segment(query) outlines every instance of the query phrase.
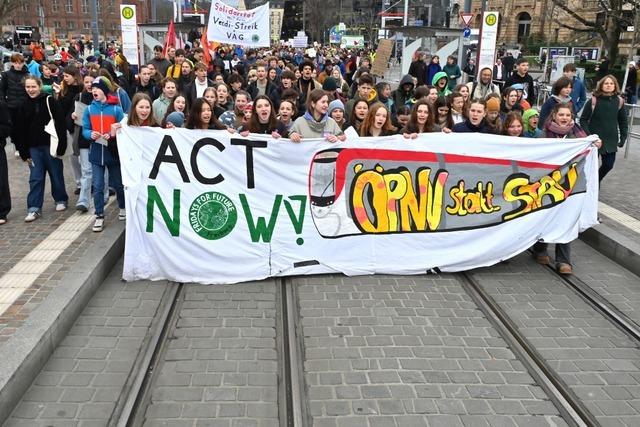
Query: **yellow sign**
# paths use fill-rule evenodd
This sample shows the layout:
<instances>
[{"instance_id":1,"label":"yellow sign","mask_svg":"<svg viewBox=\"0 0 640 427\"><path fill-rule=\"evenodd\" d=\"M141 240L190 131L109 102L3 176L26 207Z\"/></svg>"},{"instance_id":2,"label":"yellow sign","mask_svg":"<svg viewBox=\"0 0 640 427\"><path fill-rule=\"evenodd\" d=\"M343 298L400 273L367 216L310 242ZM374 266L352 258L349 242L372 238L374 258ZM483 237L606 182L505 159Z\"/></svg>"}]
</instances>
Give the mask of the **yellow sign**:
<instances>
[{"instance_id":1,"label":"yellow sign","mask_svg":"<svg viewBox=\"0 0 640 427\"><path fill-rule=\"evenodd\" d=\"M133 9L131 7L127 6L122 9L122 15L126 20L133 18L133 17L135 13Z\"/></svg>"},{"instance_id":2,"label":"yellow sign","mask_svg":"<svg viewBox=\"0 0 640 427\"><path fill-rule=\"evenodd\" d=\"M489 14L488 16L487 14L485 21L487 25L492 26L496 24L497 22L497 18L495 14Z\"/></svg>"}]
</instances>

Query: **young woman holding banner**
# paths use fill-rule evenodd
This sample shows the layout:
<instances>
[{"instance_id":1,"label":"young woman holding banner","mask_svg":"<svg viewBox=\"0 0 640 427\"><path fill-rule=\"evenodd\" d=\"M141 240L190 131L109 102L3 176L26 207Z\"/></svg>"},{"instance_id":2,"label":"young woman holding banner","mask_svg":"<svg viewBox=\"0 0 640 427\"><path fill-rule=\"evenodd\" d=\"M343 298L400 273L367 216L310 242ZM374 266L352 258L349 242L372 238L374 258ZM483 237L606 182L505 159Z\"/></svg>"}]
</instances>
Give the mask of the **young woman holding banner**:
<instances>
[{"instance_id":1,"label":"young woman holding banner","mask_svg":"<svg viewBox=\"0 0 640 427\"><path fill-rule=\"evenodd\" d=\"M569 104L556 104L543 128L541 138L555 138L564 139L581 138L587 136L586 132L574 121L573 107ZM570 258L570 242L563 244L556 244L555 255L556 269L561 274L572 274L572 268ZM546 265L550 263L550 259L548 253L548 244L543 242L537 242L533 247L534 256L537 262L541 264ZM603 143L599 140L593 145L600 147Z\"/></svg>"},{"instance_id":2,"label":"young woman holding banner","mask_svg":"<svg viewBox=\"0 0 640 427\"><path fill-rule=\"evenodd\" d=\"M329 99L325 91L321 89L314 89L309 95L307 102L307 110L304 115L295 120L290 130L289 137L292 142L298 143L307 138L323 138L330 142L344 141L346 138L343 132L338 125L328 114Z\"/></svg>"}]
</instances>

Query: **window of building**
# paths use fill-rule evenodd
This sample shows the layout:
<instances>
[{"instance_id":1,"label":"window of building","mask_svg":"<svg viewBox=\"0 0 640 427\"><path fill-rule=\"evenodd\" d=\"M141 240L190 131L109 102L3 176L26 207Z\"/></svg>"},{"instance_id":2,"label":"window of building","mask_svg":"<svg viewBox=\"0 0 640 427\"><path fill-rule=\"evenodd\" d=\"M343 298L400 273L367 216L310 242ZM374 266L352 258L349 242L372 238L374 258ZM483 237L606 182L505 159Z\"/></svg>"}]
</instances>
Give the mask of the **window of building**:
<instances>
[{"instance_id":1,"label":"window of building","mask_svg":"<svg viewBox=\"0 0 640 427\"><path fill-rule=\"evenodd\" d=\"M84 21L86 22L83 22L83 29L91 29L91 24L92 23Z\"/></svg>"},{"instance_id":2,"label":"window of building","mask_svg":"<svg viewBox=\"0 0 640 427\"><path fill-rule=\"evenodd\" d=\"M52 0L51 6L52 8L52 12L58 12L59 10L59 0Z\"/></svg>"},{"instance_id":3,"label":"window of building","mask_svg":"<svg viewBox=\"0 0 640 427\"><path fill-rule=\"evenodd\" d=\"M25 3L27 2L23 3L22 3L21 7L21 11L24 12L29 12L29 3Z\"/></svg>"},{"instance_id":4,"label":"window of building","mask_svg":"<svg viewBox=\"0 0 640 427\"><path fill-rule=\"evenodd\" d=\"M61 28L61 24L60 21L54 21L54 27L55 29L59 29Z\"/></svg>"},{"instance_id":5,"label":"window of building","mask_svg":"<svg viewBox=\"0 0 640 427\"><path fill-rule=\"evenodd\" d=\"M65 7L66 13L73 13L73 0L67 0L66 3Z\"/></svg>"},{"instance_id":6,"label":"window of building","mask_svg":"<svg viewBox=\"0 0 640 427\"><path fill-rule=\"evenodd\" d=\"M526 12L523 12L518 15L518 35L517 37L518 43L524 43L530 34L531 23L532 19L530 15Z\"/></svg>"},{"instance_id":7,"label":"window of building","mask_svg":"<svg viewBox=\"0 0 640 427\"><path fill-rule=\"evenodd\" d=\"M88 0L81 0L81 11L83 14L87 14L89 13L89 9Z\"/></svg>"},{"instance_id":8,"label":"window of building","mask_svg":"<svg viewBox=\"0 0 640 427\"><path fill-rule=\"evenodd\" d=\"M75 28L75 22L73 21L69 21L68 24L68 29L70 30L74 30Z\"/></svg>"}]
</instances>

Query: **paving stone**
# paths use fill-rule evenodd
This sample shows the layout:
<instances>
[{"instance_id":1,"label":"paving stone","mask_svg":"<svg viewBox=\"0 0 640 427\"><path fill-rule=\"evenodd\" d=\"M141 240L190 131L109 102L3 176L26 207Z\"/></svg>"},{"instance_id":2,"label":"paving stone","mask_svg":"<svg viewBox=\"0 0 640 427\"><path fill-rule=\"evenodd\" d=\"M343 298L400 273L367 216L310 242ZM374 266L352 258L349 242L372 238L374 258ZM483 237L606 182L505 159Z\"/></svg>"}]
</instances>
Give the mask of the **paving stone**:
<instances>
[{"instance_id":1,"label":"paving stone","mask_svg":"<svg viewBox=\"0 0 640 427\"><path fill-rule=\"evenodd\" d=\"M626 391L626 387L640 387L640 377L636 378L640 353L636 343L632 341L546 268L535 263L528 254L521 254L506 264L501 264L472 274L484 288L519 326L519 330L536 348L539 352L602 424L614 421L613 416L640 416L640 400ZM640 291L637 287L640 279L603 260L595 252L577 240L572 244L581 254L574 254L571 258L576 260L576 275L597 287L598 291L614 297L626 293L626 298L640 298ZM564 336L559 338L540 338L548 328L544 324L522 327L530 318L543 318L549 324L572 324L572 328L563 328ZM530 391L524 383L520 389L501 386L498 390L505 397L515 397L526 400ZM623 290L608 285L602 277L621 278L628 286ZM517 305L500 301L506 296L521 302ZM501 413L503 402L493 402L496 412ZM519 407L511 406L503 410L520 411ZM537 405L525 406L528 412Z\"/></svg>"},{"instance_id":2,"label":"paving stone","mask_svg":"<svg viewBox=\"0 0 640 427\"><path fill-rule=\"evenodd\" d=\"M77 320L72 329L73 334L65 337L51 359L47 363L7 421L8 425L25 416L25 407L30 409L29 416L37 415L32 419L32 425L63 425L57 422L49 422L53 419L71 420L72 425L105 425L111 416L116 403L127 380L132 362L143 343L141 339L137 341L137 346L116 336L103 336L95 333L95 328L85 328L81 323L106 324L106 308L117 306L124 301L139 301L140 305L152 303L157 307L160 301L157 297L142 300L152 295L144 293L151 286L150 282L137 282L127 283L119 281L119 275L122 270L122 262L116 265ZM154 293L163 294L167 284L159 282L152 284ZM127 315L131 324L138 314L135 310ZM126 351L113 349L123 343ZM34 407L45 408L36 414ZM128 328L119 328L120 333ZM65 358L55 358L61 355Z\"/></svg>"},{"instance_id":3,"label":"paving stone","mask_svg":"<svg viewBox=\"0 0 640 427\"><path fill-rule=\"evenodd\" d=\"M305 352L305 378L313 425L348 426L464 426L463 420L469 413L479 416L496 414L491 401L501 401L503 396L499 387L511 386L503 390L513 404L499 406L500 411L514 410L504 417L515 425L514 417L527 413L521 400L545 403L549 399L535 384L522 365L515 363L515 357L453 276L442 275L435 277L358 277L324 276L322 283L315 283L312 277L293 278L299 300ZM329 309L343 310L348 314L337 317ZM352 340L331 338L336 332ZM549 425L542 417L532 416L542 425ZM332 406L336 398L343 403L337 410ZM484 425L493 425L484 418Z\"/></svg>"}]
</instances>

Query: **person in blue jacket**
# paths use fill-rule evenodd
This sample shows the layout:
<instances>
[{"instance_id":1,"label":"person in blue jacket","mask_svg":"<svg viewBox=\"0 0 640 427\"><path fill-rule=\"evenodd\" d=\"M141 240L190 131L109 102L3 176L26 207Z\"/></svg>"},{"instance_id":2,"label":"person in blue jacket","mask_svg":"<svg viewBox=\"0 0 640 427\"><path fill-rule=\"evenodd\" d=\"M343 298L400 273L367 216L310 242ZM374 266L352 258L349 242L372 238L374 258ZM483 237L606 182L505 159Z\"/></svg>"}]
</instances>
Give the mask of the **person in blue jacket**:
<instances>
[{"instance_id":1,"label":"person in blue jacket","mask_svg":"<svg viewBox=\"0 0 640 427\"><path fill-rule=\"evenodd\" d=\"M105 188L104 171L108 168L110 180L115 189L118 205L120 209L119 220L125 220L126 216L124 200L124 192L121 175L119 159L115 134L115 130L124 117L124 113L117 97L113 92L113 87L108 78L100 76L93 81L92 86L93 101L86 109L83 116L82 136L91 141L89 153L89 160L92 165L93 189L93 195L96 218L93 228L93 232L102 232L104 225L104 210Z\"/></svg>"},{"instance_id":2,"label":"person in blue jacket","mask_svg":"<svg viewBox=\"0 0 640 427\"><path fill-rule=\"evenodd\" d=\"M577 69L574 63L567 63L563 68L563 75L568 78L572 81L572 90L570 95L572 99L574 110L576 114L581 111L584 106L587 99L585 83L576 75Z\"/></svg>"}]
</instances>

